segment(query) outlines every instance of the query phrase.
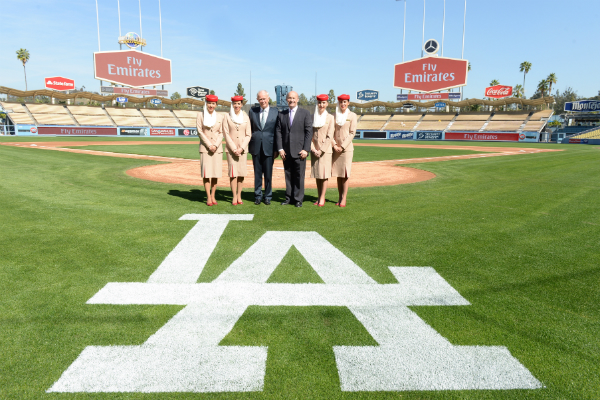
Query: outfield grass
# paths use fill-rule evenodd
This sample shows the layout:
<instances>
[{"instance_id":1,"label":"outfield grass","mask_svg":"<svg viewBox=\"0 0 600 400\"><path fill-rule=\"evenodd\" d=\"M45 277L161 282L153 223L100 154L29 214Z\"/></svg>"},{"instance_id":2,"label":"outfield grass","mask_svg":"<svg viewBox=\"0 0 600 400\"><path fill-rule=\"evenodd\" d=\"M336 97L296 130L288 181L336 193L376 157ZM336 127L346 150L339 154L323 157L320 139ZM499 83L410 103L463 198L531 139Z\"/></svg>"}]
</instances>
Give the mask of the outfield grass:
<instances>
[{"instance_id":1,"label":"outfield grass","mask_svg":"<svg viewBox=\"0 0 600 400\"><path fill-rule=\"evenodd\" d=\"M476 154L481 152L466 150L458 150L418 148L392 148L366 147L356 146L354 149L354 161L374 161L415 158L448 156L470 154ZM187 159L199 159L198 144L194 143L182 145L171 144L157 145L97 145L70 147L73 148L131 154L152 155L156 156L186 158ZM222 159L226 160L226 154L224 151ZM251 155L249 154L246 158L251 159Z\"/></svg>"},{"instance_id":2,"label":"outfield grass","mask_svg":"<svg viewBox=\"0 0 600 400\"><path fill-rule=\"evenodd\" d=\"M326 208L312 207L317 191L307 190L305 207L254 206L250 189L244 192L245 205L234 207L224 201L209 209L202 203L205 194L197 187L145 181L129 177L123 171L151 161L0 146L1 257L0 262L0 399L281 399L286 398L411 399L600 399L600 251L600 179L600 149L596 146L454 142L461 145L485 146L558 148L566 151L410 165L436 173L438 178L415 184L373 188L350 188L347 209L332 206L338 194L330 188ZM374 340L346 307L250 307L221 345L268 345L269 349L264 391L256 393L169 393L45 394L87 345L141 345L183 307L179 306L112 306L85 303L109 282L144 282L195 223L177 219L187 213L254 213L254 221L230 222L198 281L211 282L267 231L316 231L380 283L395 282L387 266L431 266L472 305L410 307L426 322L455 345L505 346L546 388L537 390L341 393L332 349L333 345L375 345ZM319 278L298 252L292 249L270 278L270 282L321 282ZM231 200L230 190L217 190L217 200ZM37 138L0 138L0 140L41 141ZM274 202L284 198L283 190L276 190Z\"/></svg>"}]
</instances>

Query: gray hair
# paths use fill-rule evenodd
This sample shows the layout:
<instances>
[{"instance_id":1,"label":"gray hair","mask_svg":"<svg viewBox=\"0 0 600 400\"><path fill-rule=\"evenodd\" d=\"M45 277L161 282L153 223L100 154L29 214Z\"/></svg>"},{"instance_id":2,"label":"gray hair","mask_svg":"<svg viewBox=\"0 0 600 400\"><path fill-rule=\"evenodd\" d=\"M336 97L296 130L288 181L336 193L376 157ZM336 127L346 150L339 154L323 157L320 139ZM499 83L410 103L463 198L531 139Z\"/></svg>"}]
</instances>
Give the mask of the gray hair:
<instances>
[{"instance_id":1,"label":"gray hair","mask_svg":"<svg viewBox=\"0 0 600 400\"><path fill-rule=\"evenodd\" d=\"M260 90L257 94L257 100L258 98L260 94L260 93L264 92L266 95L266 96L270 98L270 97L269 93L265 90Z\"/></svg>"}]
</instances>

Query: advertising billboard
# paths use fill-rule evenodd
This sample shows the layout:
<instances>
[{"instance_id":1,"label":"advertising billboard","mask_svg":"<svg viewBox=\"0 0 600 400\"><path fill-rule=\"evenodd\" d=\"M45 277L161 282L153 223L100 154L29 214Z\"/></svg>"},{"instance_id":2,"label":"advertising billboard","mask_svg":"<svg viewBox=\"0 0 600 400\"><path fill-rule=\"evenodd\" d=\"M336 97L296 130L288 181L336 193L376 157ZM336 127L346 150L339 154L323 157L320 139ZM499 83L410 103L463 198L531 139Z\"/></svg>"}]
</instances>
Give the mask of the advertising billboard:
<instances>
[{"instance_id":1,"label":"advertising billboard","mask_svg":"<svg viewBox=\"0 0 600 400\"><path fill-rule=\"evenodd\" d=\"M416 140L442 140L442 132L440 131L417 131L416 134Z\"/></svg>"},{"instance_id":2,"label":"advertising billboard","mask_svg":"<svg viewBox=\"0 0 600 400\"><path fill-rule=\"evenodd\" d=\"M204 99L206 95L208 95L210 91L210 89L203 87L197 86L193 86L195 87L189 87L186 89L187 95L188 97L192 97L202 99Z\"/></svg>"},{"instance_id":3,"label":"advertising billboard","mask_svg":"<svg viewBox=\"0 0 600 400\"><path fill-rule=\"evenodd\" d=\"M38 135L117 135L117 128L84 127L51 127L48 126L44 127L38 127Z\"/></svg>"},{"instance_id":4,"label":"advertising billboard","mask_svg":"<svg viewBox=\"0 0 600 400\"><path fill-rule=\"evenodd\" d=\"M414 137L414 132L393 131L389 131L389 139L400 140L412 140Z\"/></svg>"},{"instance_id":5,"label":"advertising billboard","mask_svg":"<svg viewBox=\"0 0 600 400\"><path fill-rule=\"evenodd\" d=\"M456 92L456 93L445 92L443 93L432 93L410 94L397 94L397 101L407 101L430 100L461 100L461 93Z\"/></svg>"},{"instance_id":6,"label":"advertising billboard","mask_svg":"<svg viewBox=\"0 0 600 400\"><path fill-rule=\"evenodd\" d=\"M379 99L379 92L375 90L362 90L357 92L357 97L356 97L358 101L374 101Z\"/></svg>"},{"instance_id":7,"label":"advertising billboard","mask_svg":"<svg viewBox=\"0 0 600 400\"><path fill-rule=\"evenodd\" d=\"M394 67L394 87L402 89L419 91L428 93L466 85L467 81L468 60L439 57L425 57L423 58L397 64Z\"/></svg>"},{"instance_id":8,"label":"advertising billboard","mask_svg":"<svg viewBox=\"0 0 600 400\"><path fill-rule=\"evenodd\" d=\"M133 87L152 86L168 84L172 83L171 74L171 60L134 50L129 50L125 51L116 51L94 52L94 65L95 79L106 81Z\"/></svg>"},{"instance_id":9,"label":"advertising billboard","mask_svg":"<svg viewBox=\"0 0 600 400\"><path fill-rule=\"evenodd\" d=\"M487 87L485 90L485 97L496 98L502 98L511 96L513 92L513 90L512 86L498 85L494 85L496 86Z\"/></svg>"},{"instance_id":10,"label":"advertising billboard","mask_svg":"<svg viewBox=\"0 0 600 400\"><path fill-rule=\"evenodd\" d=\"M74 80L62 77L50 77L45 79L45 87L49 89L60 91L66 91L75 89Z\"/></svg>"},{"instance_id":11,"label":"advertising billboard","mask_svg":"<svg viewBox=\"0 0 600 400\"><path fill-rule=\"evenodd\" d=\"M469 132L446 132L445 137L446 140L456 140L479 141L519 141L519 133L503 133L487 132L483 133Z\"/></svg>"},{"instance_id":12,"label":"advertising billboard","mask_svg":"<svg viewBox=\"0 0 600 400\"><path fill-rule=\"evenodd\" d=\"M38 134L38 128L34 125L27 125L17 124L15 129L16 135L29 136Z\"/></svg>"},{"instance_id":13,"label":"advertising billboard","mask_svg":"<svg viewBox=\"0 0 600 400\"><path fill-rule=\"evenodd\" d=\"M175 129L171 128L150 128L150 136L175 136L176 134Z\"/></svg>"},{"instance_id":14,"label":"advertising billboard","mask_svg":"<svg viewBox=\"0 0 600 400\"><path fill-rule=\"evenodd\" d=\"M182 128L178 129L178 136L197 136L197 130L196 128L190 129L192 128Z\"/></svg>"},{"instance_id":15,"label":"advertising billboard","mask_svg":"<svg viewBox=\"0 0 600 400\"><path fill-rule=\"evenodd\" d=\"M600 101L594 100L581 100L583 101L566 102L564 107L564 111L579 112L585 112L600 111Z\"/></svg>"},{"instance_id":16,"label":"advertising billboard","mask_svg":"<svg viewBox=\"0 0 600 400\"><path fill-rule=\"evenodd\" d=\"M146 135L146 128L119 128L119 135L144 136Z\"/></svg>"},{"instance_id":17,"label":"advertising billboard","mask_svg":"<svg viewBox=\"0 0 600 400\"><path fill-rule=\"evenodd\" d=\"M121 94L138 95L153 96L157 96L168 97L168 91L166 90L144 89L132 88L121 87L105 86L101 86L101 92L104 93Z\"/></svg>"}]
</instances>

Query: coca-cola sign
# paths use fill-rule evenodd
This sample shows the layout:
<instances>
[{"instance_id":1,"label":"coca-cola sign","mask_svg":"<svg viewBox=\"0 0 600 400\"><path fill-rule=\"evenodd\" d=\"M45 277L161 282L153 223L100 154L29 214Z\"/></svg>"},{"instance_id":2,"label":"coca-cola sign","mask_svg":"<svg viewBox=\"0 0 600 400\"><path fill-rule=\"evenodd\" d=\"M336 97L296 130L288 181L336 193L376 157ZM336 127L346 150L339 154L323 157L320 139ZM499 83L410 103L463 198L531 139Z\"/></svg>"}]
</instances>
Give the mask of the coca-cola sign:
<instances>
[{"instance_id":1,"label":"coca-cola sign","mask_svg":"<svg viewBox=\"0 0 600 400\"><path fill-rule=\"evenodd\" d=\"M467 81L468 65L468 60L456 59L440 57L425 57L423 58L397 64L394 67L394 87L409 90L424 92L428 93L466 85Z\"/></svg>"},{"instance_id":2,"label":"coca-cola sign","mask_svg":"<svg viewBox=\"0 0 600 400\"><path fill-rule=\"evenodd\" d=\"M511 96L513 90L512 86L496 85L491 87L487 87L485 91L485 97L496 98L502 98Z\"/></svg>"}]
</instances>

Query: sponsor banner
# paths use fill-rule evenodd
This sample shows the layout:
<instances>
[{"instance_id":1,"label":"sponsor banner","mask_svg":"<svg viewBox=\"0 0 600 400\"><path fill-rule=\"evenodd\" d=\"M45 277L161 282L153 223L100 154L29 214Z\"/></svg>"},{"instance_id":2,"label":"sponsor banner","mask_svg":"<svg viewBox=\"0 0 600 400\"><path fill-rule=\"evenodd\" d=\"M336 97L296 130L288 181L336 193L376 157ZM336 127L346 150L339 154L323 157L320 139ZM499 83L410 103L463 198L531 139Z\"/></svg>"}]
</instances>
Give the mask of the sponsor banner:
<instances>
[{"instance_id":1,"label":"sponsor banner","mask_svg":"<svg viewBox=\"0 0 600 400\"><path fill-rule=\"evenodd\" d=\"M394 87L409 90L424 92L428 93L466 85L467 83L467 76L468 60L439 57L426 57L414 60L397 64L394 67Z\"/></svg>"},{"instance_id":2,"label":"sponsor banner","mask_svg":"<svg viewBox=\"0 0 600 400\"><path fill-rule=\"evenodd\" d=\"M569 139L569 143L572 144L588 144L588 139Z\"/></svg>"},{"instance_id":3,"label":"sponsor banner","mask_svg":"<svg viewBox=\"0 0 600 400\"><path fill-rule=\"evenodd\" d=\"M196 87L188 87L187 89L187 93L188 97L192 97L202 99L204 99L206 95L208 95L210 91L210 89L198 86L194 86Z\"/></svg>"},{"instance_id":4,"label":"sponsor banner","mask_svg":"<svg viewBox=\"0 0 600 400\"><path fill-rule=\"evenodd\" d=\"M481 133L475 132L445 132L445 140L461 140L484 141L519 141L519 133L507 133L485 132Z\"/></svg>"},{"instance_id":5,"label":"sponsor banner","mask_svg":"<svg viewBox=\"0 0 600 400\"><path fill-rule=\"evenodd\" d=\"M142 89L132 88L115 87L109 86L110 87L102 86L100 91L103 93L122 94L137 95L156 96L160 96L164 97L168 96L168 91L166 90Z\"/></svg>"},{"instance_id":6,"label":"sponsor banner","mask_svg":"<svg viewBox=\"0 0 600 400\"><path fill-rule=\"evenodd\" d=\"M385 139L387 138L387 134L386 132L378 131L363 131L362 134L362 138L365 139Z\"/></svg>"},{"instance_id":7,"label":"sponsor banner","mask_svg":"<svg viewBox=\"0 0 600 400\"><path fill-rule=\"evenodd\" d=\"M25 125L17 124L15 128L16 135L21 135L25 136L36 135L38 134L38 128L34 125Z\"/></svg>"},{"instance_id":8,"label":"sponsor banner","mask_svg":"<svg viewBox=\"0 0 600 400\"><path fill-rule=\"evenodd\" d=\"M411 94L397 94L397 101L408 101L429 100L461 100L461 94L457 93L443 92L445 93Z\"/></svg>"},{"instance_id":9,"label":"sponsor banner","mask_svg":"<svg viewBox=\"0 0 600 400\"><path fill-rule=\"evenodd\" d=\"M435 105L436 108L442 108L446 107L446 103L442 102L436 102Z\"/></svg>"},{"instance_id":10,"label":"sponsor banner","mask_svg":"<svg viewBox=\"0 0 600 400\"><path fill-rule=\"evenodd\" d=\"M416 140L442 140L442 132L440 131L417 131L416 134Z\"/></svg>"},{"instance_id":11,"label":"sponsor banner","mask_svg":"<svg viewBox=\"0 0 600 400\"><path fill-rule=\"evenodd\" d=\"M38 127L38 135L117 135L117 128L110 128L88 127L51 127L48 126L44 127Z\"/></svg>"},{"instance_id":12,"label":"sponsor banner","mask_svg":"<svg viewBox=\"0 0 600 400\"><path fill-rule=\"evenodd\" d=\"M154 105L158 105L162 103L162 100L155 98L150 100L150 103Z\"/></svg>"},{"instance_id":13,"label":"sponsor banner","mask_svg":"<svg viewBox=\"0 0 600 400\"><path fill-rule=\"evenodd\" d=\"M175 136L176 134L176 130L172 128L150 128L150 136Z\"/></svg>"},{"instance_id":14,"label":"sponsor banner","mask_svg":"<svg viewBox=\"0 0 600 400\"><path fill-rule=\"evenodd\" d=\"M117 102L122 103L126 103L128 102L128 98L126 97L118 97L114 100Z\"/></svg>"},{"instance_id":15,"label":"sponsor banner","mask_svg":"<svg viewBox=\"0 0 600 400\"><path fill-rule=\"evenodd\" d=\"M402 140L412 140L414 137L414 132L391 131L390 131L389 134L389 139Z\"/></svg>"},{"instance_id":16,"label":"sponsor banner","mask_svg":"<svg viewBox=\"0 0 600 400\"><path fill-rule=\"evenodd\" d=\"M111 82L133 87L153 86L167 84L171 84L171 60L134 50L128 50L124 51L116 51L94 52L94 63L95 79Z\"/></svg>"},{"instance_id":17,"label":"sponsor banner","mask_svg":"<svg viewBox=\"0 0 600 400\"><path fill-rule=\"evenodd\" d=\"M70 90L75 89L74 80L62 77L50 77L45 79L45 87L49 89L53 89L59 91L66 91Z\"/></svg>"},{"instance_id":18,"label":"sponsor banner","mask_svg":"<svg viewBox=\"0 0 600 400\"><path fill-rule=\"evenodd\" d=\"M512 86L498 85L494 85L496 86L487 87L485 90L485 97L496 98L501 98L508 97L512 95L513 90Z\"/></svg>"},{"instance_id":19,"label":"sponsor banner","mask_svg":"<svg viewBox=\"0 0 600 400\"><path fill-rule=\"evenodd\" d=\"M128 135L145 136L146 134L146 128L119 128L119 135Z\"/></svg>"},{"instance_id":20,"label":"sponsor banner","mask_svg":"<svg viewBox=\"0 0 600 400\"><path fill-rule=\"evenodd\" d=\"M600 101L594 100L581 100L583 101L566 102L564 107L564 111L579 112L585 112L600 111Z\"/></svg>"},{"instance_id":21,"label":"sponsor banner","mask_svg":"<svg viewBox=\"0 0 600 400\"><path fill-rule=\"evenodd\" d=\"M197 129L195 128L182 128L178 129L178 136L197 136Z\"/></svg>"},{"instance_id":22,"label":"sponsor banner","mask_svg":"<svg viewBox=\"0 0 600 400\"><path fill-rule=\"evenodd\" d=\"M357 92L357 100L360 101L374 101L379 99L379 92L375 90L362 90Z\"/></svg>"}]
</instances>

